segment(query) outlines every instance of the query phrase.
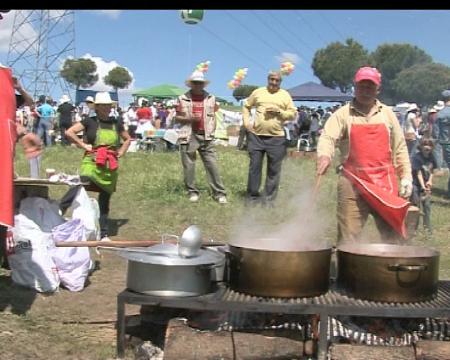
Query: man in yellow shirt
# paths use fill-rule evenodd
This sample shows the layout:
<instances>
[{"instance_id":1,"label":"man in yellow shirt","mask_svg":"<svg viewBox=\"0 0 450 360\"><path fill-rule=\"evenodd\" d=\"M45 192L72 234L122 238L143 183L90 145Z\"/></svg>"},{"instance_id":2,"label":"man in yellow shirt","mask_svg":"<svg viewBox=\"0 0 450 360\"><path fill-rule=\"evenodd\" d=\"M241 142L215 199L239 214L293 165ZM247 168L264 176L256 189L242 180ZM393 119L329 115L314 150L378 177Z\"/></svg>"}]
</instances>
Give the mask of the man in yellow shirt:
<instances>
[{"instance_id":1,"label":"man in yellow shirt","mask_svg":"<svg viewBox=\"0 0 450 360\"><path fill-rule=\"evenodd\" d=\"M317 176L325 174L334 155L336 143L339 144L341 163L338 190L337 216L338 220L338 241L358 241L369 214L373 215L378 229L384 241L395 242L401 237L406 237L405 219L409 204L407 200L412 193L412 177L410 160L402 130L392 109L376 99L381 83L381 75L376 68L362 67L357 72L354 79L355 95L353 101L337 110L327 121L318 143L317 156ZM401 178L400 196L398 196L397 176Z\"/></svg>"},{"instance_id":2,"label":"man in yellow shirt","mask_svg":"<svg viewBox=\"0 0 450 360\"><path fill-rule=\"evenodd\" d=\"M253 91L243 106L243 124L248 131L248 150L250 158L249 170L247 188L247 199L249 204L254 204L262 200L263 204L272 205L276 197L280 179L282 161L286 154L286 143L284 129L284 123L294 119L296 114L296 110L291 97L287 91L280 88L282 79L280 72L270 72L268 75L268 84ZM261 183L262 170L264 154L267 154L267 170L264 194L260 194L259 190ZM256 110L253 123L250 122L251 110L254 106Z\"/></svg>"}]
</instances>

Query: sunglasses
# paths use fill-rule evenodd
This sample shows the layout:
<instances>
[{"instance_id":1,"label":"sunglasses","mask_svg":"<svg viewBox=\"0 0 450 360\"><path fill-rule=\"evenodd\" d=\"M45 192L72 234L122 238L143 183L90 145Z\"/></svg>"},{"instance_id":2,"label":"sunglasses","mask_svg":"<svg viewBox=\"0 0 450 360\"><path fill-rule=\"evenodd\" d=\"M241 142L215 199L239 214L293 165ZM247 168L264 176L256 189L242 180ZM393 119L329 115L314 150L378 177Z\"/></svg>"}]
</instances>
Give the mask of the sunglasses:
<instances>
[{"instance_id":1,"label":"sunglasses","mask_svg":"<svg viewBox=\"0 0 450 360\"><path fill-rule=\"evenodd\" d=\"M197 85L204 84L204 82L200 81L191 81L191 83Z\"/></svg>"}]
</instances>

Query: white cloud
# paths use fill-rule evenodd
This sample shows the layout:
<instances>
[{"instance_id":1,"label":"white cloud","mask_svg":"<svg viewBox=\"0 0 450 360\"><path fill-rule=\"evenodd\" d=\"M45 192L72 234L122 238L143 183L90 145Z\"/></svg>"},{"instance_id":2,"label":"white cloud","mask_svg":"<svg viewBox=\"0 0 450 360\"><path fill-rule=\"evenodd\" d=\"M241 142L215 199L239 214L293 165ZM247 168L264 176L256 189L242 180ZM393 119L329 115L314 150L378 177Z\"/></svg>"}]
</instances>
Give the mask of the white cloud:
<instances>
[{"instance_id":1,"label":"white cloud","mask_svg":"<svg viewBox=\"0 0 450 360\"><path fill-rule=\"evenodd\" d=\"M11 10L10 12L2 14L3 18L0 22L0 53L7 53L9 49L10 40L11 40L13 26L16 10ZM30 24L28 24L21 27L20 32L20 39L32 39L36 37L37 33ZM27 44L25 42L20 45L17 48L18 51L25 49ZM22 13L25 17L26 12L22 10Z\"/></svg>"},{"instance_id":2,"label":"white cloud","mask_svg":"<svg viewBox=\"0 0 450 360\"><path fill-rule=\"evenodd\" d=\"M133 73L127 68L119 64L114 60L109 62L100 57L93 56L88 53L80 57L83 58L90 59L96 63L97 67L97 73L99 78L98 82L88 89L99 91L110 91L114 90L110 86L105 84L103 78L107 75L109 71L118 66L124 67L130 74L132 78L132 81L128 88L118 90L120 103L127 98L127 103L131 97L131 93L136 90L134 87L135 82Z\"/></svg>"},{"instance_id":3,"label":"white cloud","mask_svg":"<svg viewBox=\"0 0 450 360\"><path fill-rule=\"evenodd\" d=\"M104 15L112 19L118 19L120 15L122 12L122 10L93 10L93 12L100 15Z\"/></svg>"},{"instance_id":4,"label":"white cloud","mask_svg":"<svg viewBox=\"0 0 450 360\"><path fill-rule=\"evenodd\" d=\"M301 61L301 60L300 56L294 53L284 52L280 54L282 55L278 55L274 57L281 63L287 61L289 61L296 65L297 64Z\"/></svg>"}]
</instances>

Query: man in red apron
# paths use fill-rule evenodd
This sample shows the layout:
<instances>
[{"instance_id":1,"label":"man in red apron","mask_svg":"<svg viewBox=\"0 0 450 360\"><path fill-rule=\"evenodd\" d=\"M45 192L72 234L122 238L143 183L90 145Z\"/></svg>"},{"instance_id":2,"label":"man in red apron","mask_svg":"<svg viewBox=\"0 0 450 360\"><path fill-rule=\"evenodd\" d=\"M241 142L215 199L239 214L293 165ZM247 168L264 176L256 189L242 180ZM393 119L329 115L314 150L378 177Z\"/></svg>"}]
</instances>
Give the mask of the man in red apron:
<instances>
[{"instance_id":1,"label":"man in red apron","mask_svg":"<svg viewBox=\"0 0 450 360\"><path fill-rule=\"evenodd\" d=\"M401 238L407 238L405 220L409 205L408 199L412 191L412 179L411 166L402 130L392 109L376 99L381 83L381 75L376 68L361 67L354 76L355 94L353 101L342 107L330 117L318 142L317 175L324 175L330 165L337 143L340 150L342 168L338 182L338 242L347 241L358 241L369 214L373 215L383 242L395 242ZM400 190L398 187L397 176L401 179Z\"/></svg>"}]
</instances>

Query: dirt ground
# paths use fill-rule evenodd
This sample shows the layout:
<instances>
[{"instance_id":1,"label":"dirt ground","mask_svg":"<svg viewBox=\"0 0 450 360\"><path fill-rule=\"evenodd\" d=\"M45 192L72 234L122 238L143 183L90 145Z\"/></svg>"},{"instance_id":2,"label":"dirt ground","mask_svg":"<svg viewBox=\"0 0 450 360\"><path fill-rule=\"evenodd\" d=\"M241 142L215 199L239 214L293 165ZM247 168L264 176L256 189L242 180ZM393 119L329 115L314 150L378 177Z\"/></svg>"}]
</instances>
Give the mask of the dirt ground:
<instances>
[{"instance_id":1,"label":"dirt ground","mask_svg":"<svg viewBox=\"0 0 450 360\"><path fill-rule=\"evenodd\" d=\"M116 352L116 295L125 288L126 278L126 260L104 250L100 256L91 250L92 260L99 260L99 268L90 277L87 285L82 292L71 292L62 288L56 293L49 295L41 294L13 284L10 275L9 271L0 270L0 359L16 359L20 360L33 359L103 359L114 359ZM127 305L127 315L139 314L140 307ZM126 359L135 359L131 347L127 349Z\"/></svg>"}]
</instances>

